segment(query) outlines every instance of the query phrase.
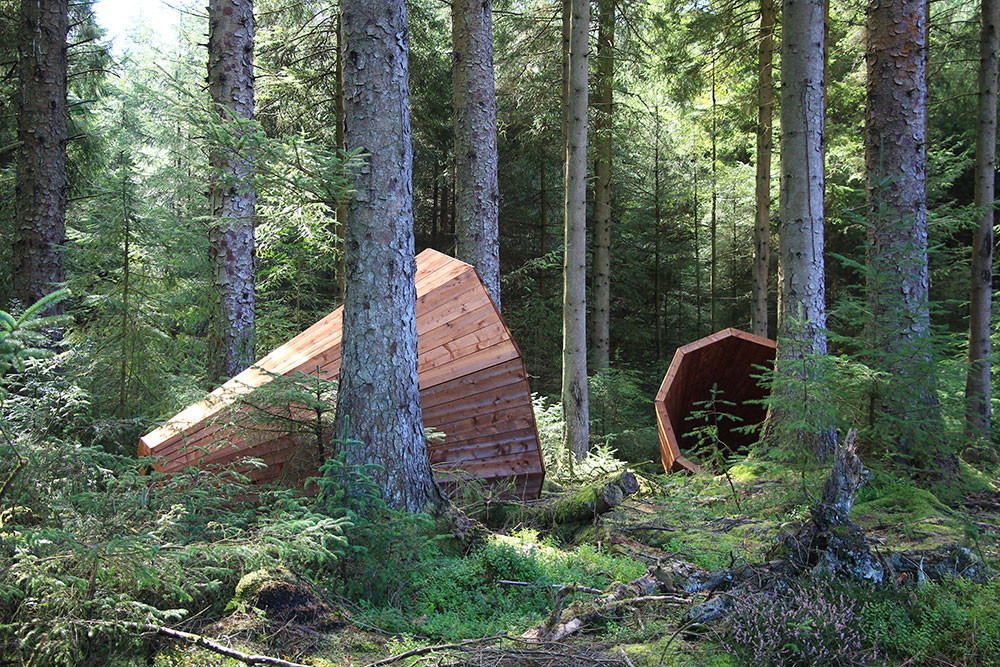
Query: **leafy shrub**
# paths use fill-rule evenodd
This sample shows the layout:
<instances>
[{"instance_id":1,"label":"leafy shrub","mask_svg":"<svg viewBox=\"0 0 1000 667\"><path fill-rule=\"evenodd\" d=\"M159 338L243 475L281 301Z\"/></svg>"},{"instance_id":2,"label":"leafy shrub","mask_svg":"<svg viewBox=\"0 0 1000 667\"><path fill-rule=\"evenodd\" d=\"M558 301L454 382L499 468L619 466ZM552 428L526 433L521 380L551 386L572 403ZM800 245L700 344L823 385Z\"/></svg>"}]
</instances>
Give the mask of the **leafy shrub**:
<instances>
[{"instance_id":1,"label":"leafy shrub","mask_svg":"<svg viewBox=\"0 0 1000 667\"><path fill-rule=\"evenodd\" d=\"M597 475L615 471L626 465L615 456L615 451L610 445L604 444L593 445L582 461L571 460L571 455L563 444L563 431L564 423L561 403L551 401L534 393L532 399L547 478L555 480L569 481L592 478Z\"/></svg>"},{"instance_id":2,"label":"leafy shrub","mask_svg":"<svg viewBox=\"0 0 1000 667\"><path fill-rule=\"evenodd\" d=\"M879 654L873 642L861 627L859 610L855 601L845 593L836 591L826 582L809 586L793 584L776 591L736 597L729 631L723 642L727 649L747 664L760 665L809 666L816 665L870 665L878 662Z\"/></svg>"},{"instance_id":3,"label":"leafy shrub","mask_svg":"<svg viewBox=\"0 0 1000 667\"><path fill-rule=\"evenodd\" d=\"M902 661L921 663L931 661L944 664L1000 665L1000 582L977 584L964 579L953 579L945 582L927 582L915 589L878 590L866 589L858 594L863 602L862 625L868 635L876 638L887 654Z\"/></svg>"},{"instance_id":4,"label":"leafy shrub","mask_svg":"<svg viewBox=\"0 0 1000 667\"><path fill-rule=\"evenodd\" d=\"M137 461L66 441L21 436L17 443L27 471L13 480L8 498L23 509L0 529L0 655L18 655L33 664L100 664L113 657L130 655L139 646L122 622L171 624L197 611L221 612L242 573L255 569L283 564L316 576L332 572L343 551L348 521L315 513L308 501L287 490L270 491L249 486L244 478L226 471L194 470L168 476L143 476Z\"/></svg>"}]
</instances>

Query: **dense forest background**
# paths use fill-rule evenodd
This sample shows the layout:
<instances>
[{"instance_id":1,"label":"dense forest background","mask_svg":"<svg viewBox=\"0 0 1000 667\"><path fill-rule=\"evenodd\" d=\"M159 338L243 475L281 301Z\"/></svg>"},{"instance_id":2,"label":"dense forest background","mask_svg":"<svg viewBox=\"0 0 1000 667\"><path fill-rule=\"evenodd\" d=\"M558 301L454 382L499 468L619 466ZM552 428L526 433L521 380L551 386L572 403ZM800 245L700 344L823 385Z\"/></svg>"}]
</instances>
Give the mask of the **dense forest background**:
<instances>
[{"instance_id":1,"label":"dense forest background","mask_svg":"<svg viewBox=\"0 0 1000 667\"><path fill-rule=\"evenodd\" d=\"M233 355L258 359L345 303L345 210L356 203L355 178L383 157L345 149L341 8L335 0L253 1L249 114L235 120L219 110L209 49L209 13L200 3L167 4L175 27L137 25L126 34L108 35L91 0L68 5L66 122L64 279L46 322L20 298L17 220L26 189L17 164L23 152L23 0L0 0L0 268L0 344L0 498L0 664L213 664L219 647L187 650L150 639L182 628L302 660L421 662L447 652L454 664L801 664L995 664L1000 650L997 511L1000 507L995 426L979 432L967 423L973 240L989 202L977 206L977 143L983 7L963 0L932 0L926 29L926 266L930 298L871 304L888 272L873 254L881 192L895 189L894 176L873 184L869 75L872 8L900 3L829 0L824 8L823 142L821 306L825 301L824 347L792 354L800 365L779 381L769 413L789 430L753 450L733 452L719 436L727 404L713 393L693 424L704 472L664 476L652 400L677 348L728 326L793 341L795 313L779 316L782 179L799 174L798 155L782 155L784 3L710 0L704 2L495 0L492 5L498 187L499 305L525 360L548 478L542 503L520 505L478 486L454 495L451 515L400 512L373 483L370 463L331 457L313 493L249 487L241 474L194 470L163 479L134 458L139 438L246 366L218 354L231 343L220 284L217 192L245 177L256 207L250 288L255 304L254 331ZM459 182L469 161L456 153L453 15L448 2L406 1L408 59L414 247L462 256ZM569 218L568 158L569 7L590 4L585 203L590 453L568 456L564 343L564 217ZM929 347L879 349L874 340L914 303L930 310ZM270 576L324 609L308 619L253 611ZM509 637L530 626L549 639L576 620L601 628L578 645L528 649ZM702 606L723 581L736 582L725 611L746 620L716 627ZM818 583L823 564L801 556L802 547L863 554ZM275 398L297 406L334 388L304 383ZM763 642L805 626L818 629L800 644ZM469 656L461 640L487 638L500 644ZM317 402L321 452L333 423ZM832 476L823 434L841 442ZM18 356L27 343L48 349L26 363ZM594 607L562 605L566 596L587 594ZM770 256L761 261L759 228L766 221ZM237 156L246 172L227 171L221 155ZM16 338L25 321L45 334ZM766 304L754 284L766 275ZM607 309L608 336L597 329ZM692 603L701 615L671 606Z\"/></svg>"},{"instance_id":2,"label":"dense forest background","mask_svg":"<svg viewBox=\"0 0 1000 667\"><path fill-rule=\"evenodd\" d=\"M109 53L90 7L75 4L70 54L70 104L68 282L76 296L68 307L79 316L70 336L82 343L75 353L100 422L135 435L153 420L184 405L207 382L209 318L205 184L210 126L204 126L204 14L198 8L181 12L177 42L161 43L137 31L129 48ZM611 337L613 365L648 393L659 383L675 347L727 326L749 329L753 257L757 8L732 2L680 10L665 2L616 6L614 105L610 140L613 147ZM500 170L500 240L504 309L540 394L559 392L562 185L560 141L560 12L552 3L497 3L495 25ZM974 5L935 1L930 22L928 197L934 323L953 338L944 358L962 359L972 230L978 19ZM259 190L259 353L275 347L338 305L336 232L329 223L331 204L286 178L279 165ZM304 140L318 148L335 148L336 6L258 2L257 122L269 149L285 153ZM837 319L840 305L857 295L860 280L854 263L863 259L864 164L862 155L864 48L860 5L833 2L830 9L827 86L827 290L834 330L849 331L859 323ZM418 246L455 251L451 101L450 22L446 5L417 3L410 7L415 232ZM0 248L9 253L13 221L14 150L4 150ZM14 77L6 77L3 145L15 144ZM16 3L7 3L4 24L9 57L13 56ZM774 332L776 257L773 253L768 322ZM957 363L944 385L957 399L963 374ZM0 294L8 292L10 275L2 276ZM127 262L130 300L123 299ZM772 179L772 199L777 203L777 178ZM134 438L119 435L126 450Z\"/></svg>"}]
</instances>

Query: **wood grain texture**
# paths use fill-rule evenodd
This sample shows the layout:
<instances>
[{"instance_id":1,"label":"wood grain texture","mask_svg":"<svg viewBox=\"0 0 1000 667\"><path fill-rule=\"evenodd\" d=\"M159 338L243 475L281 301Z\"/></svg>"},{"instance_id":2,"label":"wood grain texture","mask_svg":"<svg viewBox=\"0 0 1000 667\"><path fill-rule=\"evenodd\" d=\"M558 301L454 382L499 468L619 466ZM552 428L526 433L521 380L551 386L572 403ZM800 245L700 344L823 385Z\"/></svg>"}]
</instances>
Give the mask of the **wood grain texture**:
<instances>
[{"instance_id":1,"label":"wood grain texture","mask_svg":"<svg viewBox=\"0 0 1000 667\"><path fill-rule=\"evenodd\" d=\"M544 471L525 368L516 344L472 266L432 250L426 250L417 257L416 284L416 327L418 334L418 374L424 425L444 434L444 439L427 444L435 474L447 489L465 477L509 485L518 496L536 497L540 492ZM156 456L155 470L173 473L186 467L212 464L233 465L259 483L299 484L319 467L314 452L294 438L280 433L255 433L251 439L228 431L214 418L236 398L270 381L267 372L286 375L297 370L314 374L318 366L326 379L336 379L340 371L341 313L339 308L210 394L206 399L185 409L139 441L139 456ZM249 457L259 458L269 465L263 469L240 461Z\"/></svg>"},{"instance_id":2,"label":"wood grain texture","mask_svg":"<svg viewBox=\"0 0 1000 667\"><path fill-rule=\"evenodd\" d=\"M775 341L729 327L677 349L654 401L664 469L668 472L682 470L697 471L699 466L683 456L682 452L696 443L688 434L697 425L688 419L697 402L710 400L713 385L717 384L722 393L718 398L735 403L724 410L742 419L734 426L744 426L761 422L765 415L764 406L753 402L766 397L766 390L758 385L755 375L759 375L761 367L769 367L774 362L776 347ZM729 423L720 424L720 438L734 449L749 446L754 436L734 431Z\"/></svg>"}]
</instances>

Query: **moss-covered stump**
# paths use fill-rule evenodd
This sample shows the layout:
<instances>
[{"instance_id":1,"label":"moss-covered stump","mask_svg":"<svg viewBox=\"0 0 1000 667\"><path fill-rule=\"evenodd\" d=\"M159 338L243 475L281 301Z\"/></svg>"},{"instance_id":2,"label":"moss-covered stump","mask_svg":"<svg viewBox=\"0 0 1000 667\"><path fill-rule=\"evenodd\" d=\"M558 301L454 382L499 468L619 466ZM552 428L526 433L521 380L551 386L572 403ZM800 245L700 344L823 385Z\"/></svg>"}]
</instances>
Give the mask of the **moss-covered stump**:
<instances>
[{"instance_id":1,"label":"moss-covered stump","mask_svg":"<svg viewBox=\"0 0 1000 667\"><path fill-rule=\"evenodd\" d=\"M328 629L342 625L350 620L342 610L333 610L307 585L283 568L273 568L253 571L243 576L237 585L234 600L240 607L257 609L264 612L268 619L284 623L289 621Z\"/></svg>"}]
</instances>

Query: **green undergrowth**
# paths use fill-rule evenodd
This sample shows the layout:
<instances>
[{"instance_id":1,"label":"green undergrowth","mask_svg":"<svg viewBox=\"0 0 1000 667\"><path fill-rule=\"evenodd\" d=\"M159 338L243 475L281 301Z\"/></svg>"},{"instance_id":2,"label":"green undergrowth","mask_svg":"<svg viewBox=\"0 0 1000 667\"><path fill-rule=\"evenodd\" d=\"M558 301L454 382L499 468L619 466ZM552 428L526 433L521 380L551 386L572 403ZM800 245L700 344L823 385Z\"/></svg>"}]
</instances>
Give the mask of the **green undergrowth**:
<instances>
[{"instance_id":1,"label":"green undergrowth","mask_svg":"<svg viewBox=\"0 0 1000 667\"><path fill-rule=\"evenodd\" d=\"M410 572L399 572L400 588L393 597L378 604L361 600L359 606L365 621L391 632L414 634L436 639L449 640L506 633L517 633L543 620L551 609L556 586L573 583L603 589L615 581L628 581L644 574L645 566L629 558L613 555L593 545L585 544L575 548L562 548L553 540L540 538L535 531L525 530L508 536L496 535L465 556L448 556L433 550L422 555ZM501 584L502 581L518 582L528 585Z\"/></svg>"}]
</instances>

